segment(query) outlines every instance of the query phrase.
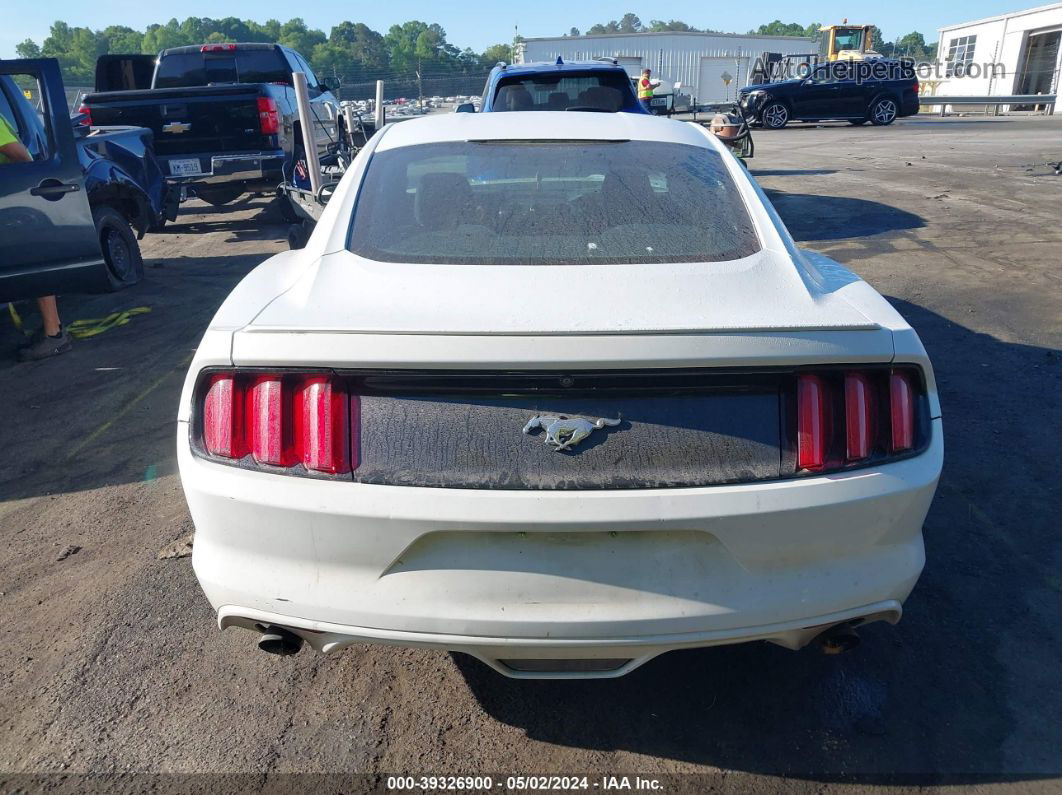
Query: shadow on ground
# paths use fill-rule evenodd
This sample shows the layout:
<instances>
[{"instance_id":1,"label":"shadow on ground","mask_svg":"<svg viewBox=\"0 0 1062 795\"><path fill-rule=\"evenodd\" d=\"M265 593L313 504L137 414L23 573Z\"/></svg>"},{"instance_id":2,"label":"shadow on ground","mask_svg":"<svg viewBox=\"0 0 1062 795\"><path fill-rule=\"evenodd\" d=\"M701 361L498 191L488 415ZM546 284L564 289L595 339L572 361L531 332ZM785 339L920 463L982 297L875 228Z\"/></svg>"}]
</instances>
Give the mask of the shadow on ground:
<instances>
[{"instance_id":1,"label":"shadow on ground","mask_svg":"<svg viewBox=\"0 0 1062 795\"><path fill-rule=\"evenodd\" d=\"M801 242L837 240L870 236L925 227L924 219L918 215L880 202L865 199L792 193L771 189L763 189L795 240Z\"/></svg>"},{"instance_id":2,"label":"shadow on ground","mask_svg":"<svg viewBox=\"0 0 1062 795\"><path fill-rule=\"evenodd\" d=\"M621 679L580 682L507 680L468 656L454 655L455 661L484 710L501 722L523 729L529 737L553 744L604 751L616 749L732 770L828 781L896 782L1003 781L1049 777L1062 773L1062 728L1059 723L1057 616L1062 613L1062 590L1053 558L1059 501L1055 442L1042 430L1062 427L1060 354L1050 349L1008 343L967 329L914 304L894 299L893 304L918 330L934 362L940 385L947 451L944 475L925 527L928 565L899 626L873 625L862 630L863 646L845 656L825 657L812 647L796 653L761 643L668 653ZM1027 421L1028 395L1047 396L1037 423Z\"/></svg>"},{"instance_id":3,"label":"shadow on ground","mask_svg":"<svg viewBox=\"0 0 1062 795\"><path fill-rule=\"evenodd\" d=\"M130 288L113 294L60 297L60 311L65 320L100 318L114 312L145 305L151 311L88 340L75 340L73 351L58 358L18 365L12 353L21 338L10 323L0 322L0 393L3 397L5 447L19 453L0 460L0 500L91 489L107 485L153 479L175 470L174 438L178 400L188 363L214 312L239 280L268 256L259 253L218 257L148 257L145 280ZM40 323L31 301L20 305L29 329Z\"/></svg>"},{"instance_id":4,"label":"shadow on ground","mask_svg":"<svg viewBox=\"0 0 1062 795\"><path fill-rule=\"evenodd\" d=\"M750 168L750 172L754 177L781 176L809 176L828 175L836 173L836 169L764 169Z\"/></svg>"}]
</instances>

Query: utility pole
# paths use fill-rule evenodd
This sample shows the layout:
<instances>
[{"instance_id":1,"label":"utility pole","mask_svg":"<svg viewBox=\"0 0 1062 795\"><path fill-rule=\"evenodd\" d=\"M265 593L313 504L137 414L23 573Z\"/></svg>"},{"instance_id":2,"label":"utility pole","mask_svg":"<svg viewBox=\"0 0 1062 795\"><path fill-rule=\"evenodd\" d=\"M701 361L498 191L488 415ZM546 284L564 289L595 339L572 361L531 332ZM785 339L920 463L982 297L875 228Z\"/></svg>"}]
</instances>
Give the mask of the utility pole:
<instances>
[{"instance_id":1,"label":"utility pole","mask_svg":"<svg viewBox=\"0 0 1062 795\"><path fill-rule=\"evenodd\" d=\"M418 105L422 110L424 106L423 99L422 74L422 61L418 57L418 66L416 74L418 83Z\"/></svg>"}]
</instances>

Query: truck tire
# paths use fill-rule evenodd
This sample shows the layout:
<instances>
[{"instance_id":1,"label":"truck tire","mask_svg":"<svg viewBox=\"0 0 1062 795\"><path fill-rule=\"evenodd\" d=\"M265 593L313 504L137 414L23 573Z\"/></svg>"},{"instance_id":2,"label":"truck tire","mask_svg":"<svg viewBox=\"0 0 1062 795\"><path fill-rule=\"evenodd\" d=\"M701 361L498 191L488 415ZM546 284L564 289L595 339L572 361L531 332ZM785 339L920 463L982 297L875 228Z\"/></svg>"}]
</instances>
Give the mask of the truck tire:
<instances>
[{"instance_id":1,"label":"truck tire","mask_svg":"<svg viewBox=\"0 0 1062 795\"><path fill-rule=\"evenodd\" d=\"M762 111L760 115L761 121L763 126L768 129L781 129L785 127L790 118L789 108L784 103L775 101L767 105Z\"/></svg>"},{"instance_id":2,"label":"truck tire","mask_svg":"<svg viewBox=\"0 0 1062 795\"><path fill-rule=\"evenodd\" d=\"M219 188L196 188L196 196L205 202L213 206L221 206L233 202L246 192L242 187L221 187Z\"/></svg>"},{"instance_id":3,"label":"truck tire","mask_svg":"<svg viewBox=\"0 0 1062 795\"><path fill-rule=\"evenodd\" d=\"M143 261L137 240L126 218L115 207L108 205L100 205L91 210L99 242L106 266L110 289L117 290L133 285L140 281L143 275Z\"/></svg>"},{"instance_id":4,"label":"truck tire","mask_svg":"<svg viewBox=\"0 0 1062 795\"><path fill-rule=\"evenodd\" d=\"M288 232L288 244L290 250L296 250L304 248L307 243L315 225L305 220L290 226Z\"/></svg>"}]
</instances>

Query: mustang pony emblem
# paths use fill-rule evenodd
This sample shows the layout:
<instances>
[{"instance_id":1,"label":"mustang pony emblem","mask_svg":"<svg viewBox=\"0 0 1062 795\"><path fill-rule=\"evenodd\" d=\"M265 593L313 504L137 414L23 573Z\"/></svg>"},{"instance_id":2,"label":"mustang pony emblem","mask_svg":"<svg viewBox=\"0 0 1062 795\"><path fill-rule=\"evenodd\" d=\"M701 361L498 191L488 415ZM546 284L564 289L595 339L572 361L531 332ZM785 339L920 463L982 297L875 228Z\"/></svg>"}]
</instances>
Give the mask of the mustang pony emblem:
<instances>
[{"instance_id":1,"label":"mustang pony emblem","mask_svg":"<svg viewBox=\"0 0 1062 795\"><path fill-rule=\"evenodd\" d=\"M540 428L545 430L545 444L554 446L555 451L565 450L573 447L586 438L596 429L601 429L607 426L617 426L621 423L620 419L601 418L593 421L578 417L536 415L529 420L523 429L523 434L529 434L534 430Z\"/></svg>"}]
</instances>

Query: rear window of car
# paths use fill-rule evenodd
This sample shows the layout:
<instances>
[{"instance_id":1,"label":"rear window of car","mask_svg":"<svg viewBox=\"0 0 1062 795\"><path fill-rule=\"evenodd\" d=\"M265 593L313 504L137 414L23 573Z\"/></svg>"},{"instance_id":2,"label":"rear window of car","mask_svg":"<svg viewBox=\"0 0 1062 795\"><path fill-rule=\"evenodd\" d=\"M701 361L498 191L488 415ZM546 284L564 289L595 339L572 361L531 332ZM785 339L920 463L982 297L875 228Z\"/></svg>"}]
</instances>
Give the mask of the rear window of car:
<instances>
[{"instance_id":1,"label":"rear window of car","mask_svg":"<svg viewBox=\"0 0 1062 795\"><path fill-rule=\"evenodd\" d=\"M565 73L506 77L499 80L492 106L492 111L561 111L581 109L609 111L617 111L625 105L632 92L630 81L625 72L617 70L598 70L580 74Z\"/></svg>"},{"instance_id":2,"label":"rear window of car","mask_svg":"<svg viewBox=\"0 0 1062 795\"><path fill-rule=\"evenodd\" d=\"M742 258L759 250L760 244L747 209L719 154L707 147L647 141L540 141L441 142L375 152L368 166L356 204L347 247L357 255L383 262L472 264L555 265L723 261Z\"/></svg>"},{"instance_id":3,"label":"rear window of car","mask_svg":"<svg viewBox=\"0 0 1062 795\"><path fill-rule=\"evenodd\" d=\"M167 88L234 83L291 83L290 72L279 51L273 49L232 51L173 53L160 58L155 80L155 88Z\"/></svg>"}]
</instances>

